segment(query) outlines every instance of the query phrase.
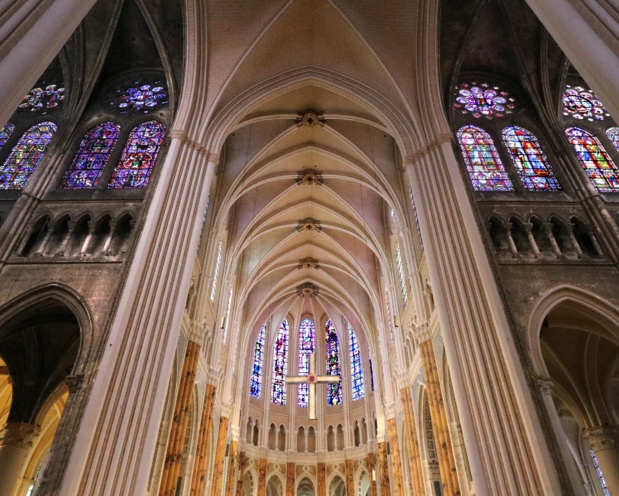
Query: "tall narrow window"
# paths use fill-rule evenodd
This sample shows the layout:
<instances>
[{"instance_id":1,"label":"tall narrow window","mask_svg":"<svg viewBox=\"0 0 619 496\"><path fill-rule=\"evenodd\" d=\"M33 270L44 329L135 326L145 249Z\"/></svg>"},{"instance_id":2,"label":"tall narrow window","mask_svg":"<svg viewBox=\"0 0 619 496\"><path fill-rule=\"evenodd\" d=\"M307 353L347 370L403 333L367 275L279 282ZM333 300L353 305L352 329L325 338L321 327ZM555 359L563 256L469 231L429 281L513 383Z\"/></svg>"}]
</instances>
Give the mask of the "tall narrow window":
<instances>
[{"instance_id":1,"label":"tall narrow window","mask_svg":"<svg viewBox=\"0 0 619 496\"><path fill-rule=\"evenodd\" d=\"M0 130L0 148L2 148L6 143L14 130L14 125L10 123L6 123Z\"/></svg>"},{"instance_id":2,"label":"tall narrow window","mask_svg":"<svg viewBox=\"0 0 619 496\"><path fill-rule=\"evenodd\" d=\"M218 277L220 269L222 256L222 240L219 243L218 251L215 268L210 298L211 302L214 302L217 286L218 281Z\"/></svg>"},{"instance_id":3,"label":"tall narrow window","mask_svg":"<svg viewBox=\"0 0 619 496\"><path fill-rule=\"evenodd\" d=\"M353 329L352 326L348 325L351 366L352 398L356 400L364 397L364 380L363 375L361 355L359 342Z\"/></svg>"},{"instance_id":4,"label":"tall narrow window","mask_svg":"<svg viewBox=\"0 0 619 496\"><path fill-rule=\"evenodd\" d=\"M289 327L287 320L283 320L280 325L274 346L272 378L272 403L279 405L286 405L286 388L285 379L287 375L287 355L288 349Z\"/></svg>"},{"instance_id":5,"label":"tall narrow window","mask_svg":"<svg viewBox=\"0 0 619 496\"><path fill-rule=\"evenodd\" d=\"M536 137L531 133L523 128L515 126L508 126L502 132L502 138L508 150L525 189L530 190L560 190L561 188L555 175L544 154Z\"/></svg>"},{"instance_id":6,"label":"tall narrow window","mask_svg":"<svg viewBox=\"0 0 619 496\"><path fill-rule=\"evenodd\" d=\"M580 128L574 127L566 129L566 133L581 163L590 179L599 191L604 193L619 192L619 172L611 159L599 141L592 133Z\"/></svg>"},{"instance_id":7,"label":"tall narrow window","mask_svg":"<svg viewBox=\"0 0 619 496\"><path fill-rule=\"evenodd\" d=\"M482 129L476 126L469 125L463 127L458 131L457 136L472 184L475 191L513 191L513 186L505 170L492 139L488 133Z\"/></svg>"},{"instance_id":8,"label":"tall narrow window","mask_svg":"<svg viewBox=\"0 0 619 496\"><path fill-rule=\"evenodd\" d=\"M369 359L370 376L371 382L371 390L374 391L375 389L374 382L374 378L372 361L373 360Z\"/></svg>"},{"instance_id":9,"label":"tall narrow window","mask_svg":"<svg viewBox=\"0 0 619 496\"><path fill-rule=\"evenodd\" d=\"M10 153L2 167L0 167L0 189L13 190L21 190L26 186L32 174L44 155L47 146L51 140L58 127L52 122L46 121L33 126L24 133Z\"/></svg>"},{"instance_id":10,"label":"tall narrow window","mask_svg":"<svg viewBox=\"0 0 619 496\"><path fill-rule=\"evenodd\" d=\"M315 352L315 323L308 319L304 319L300 324L299 329L299 348L298 371L298 376L307 376L309 373L309 355ZM298 384L298 407L308 407L308 384Z\"/></svg>"},{"instance_id":11,"label":"tall narrow window","mask_svg":"<svg viewBox=\"0 0 619 496\"><path fill-rule=\"evenodd\" d=\"M121 156L107 188L116 189L141 189L146 188L167 128L162 123L153 120L138 125L131 132Z\"/></svg>"},{"instance_id":12,"label":"tall narrow window","mask_svg":"<svg viewBox=\"0 0 619 496\"><path fill-rule=\"evenodd\" d=\"M408 301L408 295L406 281L403 264L399 242L396 245L396 258L398 271L401 287L402 294L404 305L406 305Z\"/></svg>"},{"instance_id":13,"label":"tall narrow window","mask_svg":"<svg viewBox=\"0 0 619 496\"><path fill-rule=\"evenodd\" d=\"M603 491L604 496L612 496L608 488L597 458L594 451L590 449L590 455L598 478Z\"/></svg>"},{"instance_id":14,"label":"tall narrow window","mask_svg":"<svg viewBox=\"0 0 619 496\"><path fill-rule=\"evenodd\" d=\"M340 376L339 382L327 384L327 405L338 405L342 403L341 373L340 352L340 345L336 330L331 320L328 320L325 327L326 347L326 373L329 375L336 375Z\"/></svg>"},{"instance_id":15,"label":"tall narrow window","mask_svg":"<svg viewBox=\"0 0 619 496\"><path fill-rule=\"evenodd\" d=\"M266 325L261 328L255 344L254 351L252 373L250 383L250 395L259 399L261 394L262 380L262 374L264 359L264 352Z\"/></svg>"},{"instance_id":16,"label":"tall narrow window","mask_svg":"<svg viewBox=\"0 0 619 496\"><path fill-rule=\"evenodd\" d=\"M224 343L225 342L227 337L227 334L229 327L230 314L232 302L232 296L233 292L231 287L229 293L229 298L228 298L226 314L225 327L223 339Z\"/></svg>"},{"instance_id":17,"label":"tall narrow window","mask_svg":"<svg viewBox=\"0 0 619 496\"><path fill-rule=\"evenodd\" d=\"M111 122L105 122L95 126L88 131L81 142L78 151L74 157L71 165L65 173L60 188L63 189L92 189L99 178L119 137L120 127L118 124Z\"/></svg>"},{"instance_id":18,"label":"tall narrow window","mask_svg":"<svg viewBox=\"0 0 619 496\"><path fill-rule=\"evenodd\" d=\"M609 139L613 144L619 153L619 127L612 127L607 130L606 133Z\"/></svg>"},{"instance_id":19,"label":"tall narrow window","mask_svg":"<svg viewBox=\"0 0 619 496\"><path fill-rule=\"evenodd\" d=\"M412 188L409 190L409 194L412 207L417 230L419 237L420 247L421 251L424 251L424 246L419 223L418 214L415 203Z\"/></svg>"}]
</instances>

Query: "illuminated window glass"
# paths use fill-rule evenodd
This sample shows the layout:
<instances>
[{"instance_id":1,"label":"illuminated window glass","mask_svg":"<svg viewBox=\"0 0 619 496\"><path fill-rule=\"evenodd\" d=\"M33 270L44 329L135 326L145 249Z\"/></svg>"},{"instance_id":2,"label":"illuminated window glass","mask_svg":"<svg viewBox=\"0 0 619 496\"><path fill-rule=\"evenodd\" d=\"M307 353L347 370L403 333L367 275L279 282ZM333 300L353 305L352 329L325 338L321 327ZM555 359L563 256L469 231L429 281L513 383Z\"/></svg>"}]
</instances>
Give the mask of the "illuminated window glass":
<instances>
[{"instance_id":1,"label":"illuminated window glass","mask_svg":"<svg viewBox=\"0 0 619 496\"><path fill-rule=\"evenodd\" d=\"M458 132L457 136L470 178L475 191L513 191L513 186L506 172L490 135L479 127L470 125L462 127Z\"/></svg>"},{"instance_id":2,"label":"illuminated window glass","mask_svg":"<svg viewBox=\"0 0 619 496\"><path fill-rule=\"evenodd\" d=\"M327 405L337 405L342 404L341 371L340 354L340 345L336 330L331 320L328 320L325 327L326 347L326 371L327 375L338 375L340 378L337 383L327 383Z\"/></svg>"},{"instance_id":3,"label":"illuminated window glass","mask_svg":"<svg viewBox=\"0 0 619 496\"><path fill-rule=\"evenodd\" d=\"M32 112L38 112L47 113L44 111L53 109L60 106L65 97L65 89L62 84L58 85L54 84L45 85L43 82L40 86L31 89L23 99L21 104L19 105L19 109L24 110L28 110Z\"/></svg>"},{"instance_id":4,"label":"illuminated window glass","mask_svg":"<svg viewBox=\"0 0 619 496\"><path fill-rule=\"evenodd\" d=\"M373 391L375 390L374 383L374 378L372 361L373 360L369 359L370 376L371 382L371 390Z\"/></svg>"},{"instance_id":5,"label":"illuminated window glass","mask_svg":"<svg viewBox=\"0 0 619 496\"><path fill-rule=\"evenodd\" d=\"M250 395L256 398L260 398L262 383L262 372L264 360L264 352L265 340L266 326L263 326L260 331L254 347L253 368L250 383Z\"/></svg>"},{"instance_id":6,"label":"illuminated window glass","mask_svg":"<svg viewBox=\"0 0 619 496\"><path fill-rule=\"evenodd\" d=\"M560 190L561 188L547 159L541 148L537 138L531 133L525 129L515 126L508 126L502 132L502 137L524 186L528 190Z\"/></svg>"},{"instance_id":7,"label":"illuminated window glass","mask_svg":"<svg viewBox=\"0 0 619 496\"><path fill-rule=\"evenodd\" d=\"M607 193L615 192L619 192L619 176L617 168L597 138L589 132L577 127L567 128L566 133L581 163L590 179L599 191Z\"/></svg>"},{"instance_id":8,"label":"illuminated window glass","mask_svg":"<svg viewBox=\"0 0 619 496\"><path fill-rule=\"evenodd\" d=\"M88 131L81 142L78 151L74 157L71 165L65 173L60 188L63 189L93 189L107 163L111 153L118 139L120 130L120 126L112 122L105 122L95 126Z\"/></svg>"},{"instance_id":9,"label":"illuminated window glass","mask_svg":"<svg viewBox=\"0 0 619 496\"><path fill-rule=\"evenodd\" d=\"M408 295L406 281L402 259L400 247L399 243L396 243L396 259L401 288L404 304L406 305L408 301Z\"/></svg>"},{"instance_id":10,"label":"illuminated window glass","mask_svg":"<svg viewBox=\"0 0 619 496\"><path fill-rule=\"evenodd\" d=\"M211 302L214 302L217 286L219 273L221 265L222 255L222 241L220 241L218 251L215 268L213 279L210 298Z\"/></svg>"},{"instance_id":11,"label":"illuminated window glass","mask_svg":"<svg viewBox=\"0 0 619 496\"><path fill-rule=\"evenodd\" d=\"M607 130L606 133L609 139L613 144L619 153L619 127L612 127Z\"/></svg>"},{"instance_id":12,"label":"illuminated window glass","mask_svg":"<svg viewBox=\"0 0 619 496\"><path fill-rule=\"evenodd\" d=\"M2 148L8 140L14 130L14 125L10 123L6 123L0 130L0 148Z\"/></svg>"},{"instance_id":13,"label":"illuminated window glass","mask_svg":"<svg viewBox=\"0 0 619 496\"><path fill-rule=\"evenodd\" d=\"M597 458L594 451L590 449L590 455L598 478L603 491L604 496L612 496L608 488Z\"/></svg>"},{"instance_id":14,"label":"illuminated window glass","mask_svg":"<svg viewBox=\"0 0 619 496\"><path fill-rule=\"evenodd\" d=\"M112 93L108 94L110 107L115 109L121 114L145 114L161 108L168 104L169 99L167 88L164 82L159 79L151 83L136 81L131 85L123 89L116 89Z\"/></svg>"},{"instance_id":15,"label":"illuminated window glass","mask_svg":"<svg viewBox=\"0 0 619 496\"><path fill-rule=\"evenodd\" d=\"M21 190L26 186L32 174L44 155L47 146L51 140L57 128L56 124L49 122L42 122L31 127L24 133L7 158L0 170L0 189L13 190Z\"/></svg>"},{"instance_id":16,"label":"illuminated window glass","mask_svg":"<svg viewBox=\"0 0 619 496\"><path fill-rule=\"evenodd\" d=\"M349 335L350 357L351 357L352 395L353 401L364 397L364 380L362 366L361 354L359 342L353 329L349 324L348 329Z\"/></svg>"},{"instance_id":17,"label":"illuminated window glass","mask_svg":"<svg viewBox=\"0 0 619 496\"><path fill-rule=\"evenodd\" d=\"M227 333L229 328L230 314L232 302L232 298L233 292L232 288L230 288L229 293L229 298L228 298L226 314L225 327L223 338L224 343L225 342L227 337Z\"/></svg>"},{"instance_id":18,"label":"illuminated window glass","mask_svg":"<svg viewBox=\"0 0 619 496\"><path fill-rule=\"evenodd\" d=\"M491 87L487 83L480 84L474 83L462 83L457 87L454 108L464 114L468 114L476 118L484 117L490 119L495 117L500 118L507 114L511 114L515 107L515 99L506 92L501 90L498 86Z\"/></svg>"},{"instance_id":19,"label":"illuminated window glass","mask_svg":"<svg viewBox=\"0 0 619 496\"><path fill-rule=\"evenodd\" d=\"M305 319L300 323L299 330L299 348L298 371L298 376L307 376L309 373L309 355L315 352L315 325L310 319ZM308 407L308 396L309 392L308 385L302 383L298 385L298 407Z\"/></svg>"},{"instance_id":20,"label":"illuminated window glass","mask_svg":"<svg viewBox=\"0 0 619 496\"><path fill-rule=\"evenodd\" d=\"M566 85L566 88L562 96L563 114L581 120L585 119L591 121L601 121L610 115L602 103L592 91L581 86L576 86Z\"/></svg>"},{"instance_id":21,"label":"illuminated window glass","mask_svg":"<svg viewBox=\"0 0 619 496\"><path fill-rule=\"evenodd\" d=\"M149 121L138 125L131 132L121 156L107 188L116 189L139 189L146 188L167 128L159 121Z\"/></svg>"},{"instance_id":22,"label":"illuminated window glass","mask_svg":"<svg viewBox=\"0 0 619 496\"><path fill-rule=\"evenodd\" d=\"M287 375L287 355L288 349L289 327L287 320L283 320L278 331L274 347L274 354L272 376L272 403L279 405L286 405L286 386L285 379Z\"/></svg>"}]
</instances>

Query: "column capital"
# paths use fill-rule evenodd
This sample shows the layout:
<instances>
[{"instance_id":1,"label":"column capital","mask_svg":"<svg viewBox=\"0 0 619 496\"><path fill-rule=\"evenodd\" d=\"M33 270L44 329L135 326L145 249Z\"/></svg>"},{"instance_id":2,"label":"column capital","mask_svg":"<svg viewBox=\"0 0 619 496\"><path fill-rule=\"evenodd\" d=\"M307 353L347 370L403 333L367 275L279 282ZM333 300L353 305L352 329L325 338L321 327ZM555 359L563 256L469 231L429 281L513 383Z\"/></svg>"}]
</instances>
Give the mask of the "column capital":
<instances>
[{"instance_id":1,"label":"column capital","mask_svg":"<svg viewBox=\"0 0 619 496\"><path fill-rule=\"evenodd\" d=\"M541 393L544 395L552 396L554 384L552 380L549 377L539 376L534 379Z\"/></svg>"},{"instance_id":2,"label":"column capital","mask_svg":"<svg viewBox=\"0 0 619 496\"><path fill-rule=\"evenodd\" d=\"M432 339L432 333L428 323L424 323L414 328L413 332L418 343L421 344Z\"/></svg>"},{"instance_id":3,"label":"column capital","mask_svg":"<svg viewBox=\"0 0 619 496\"><path fill-rule=\"evenodd\" d=\"M194 149L201 155L205 155L208 161L213 163L217 165L219 162L219 154L216 153L209 150L201 143L193 138L189 137L186 130L172 129L174 130L170 130L169 135L171 138L179 140L183 144L188 146Z\"/></svg>"},{"instance_id":4,"label":"column capital","mask_svg":"<svg viewBox=\"0 0 619 496\"><path fill-rule=\"evenodd\" d=\"M583 438L590 446L593 451L596 452L619 447L619 430L616 426L605 425L603 426L599 426L587 429L583 432Z\"/></svg>"},{"instance_id":5,"label":"column capital","mask_svg":"<svg viewBox=\"0 0 619 496\"><path fill-rule=\"evenodd\" d=\"M40 428L34 424L11 422L7 422L0 432L0 446L11 446L18 447L22 449L28 449L32 447L33 441L40 432Z\"/></svg>"}]
</instances>

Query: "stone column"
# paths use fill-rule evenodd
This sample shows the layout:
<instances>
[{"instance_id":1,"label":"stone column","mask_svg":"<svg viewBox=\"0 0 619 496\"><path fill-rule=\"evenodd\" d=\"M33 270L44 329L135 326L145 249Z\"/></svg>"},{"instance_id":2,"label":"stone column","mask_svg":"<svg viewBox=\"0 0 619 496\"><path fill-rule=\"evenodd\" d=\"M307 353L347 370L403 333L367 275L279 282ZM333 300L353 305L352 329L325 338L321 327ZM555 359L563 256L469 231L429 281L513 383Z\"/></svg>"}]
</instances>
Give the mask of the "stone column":
<instances>
[{"instance_id":1,"label":"stone column","mask_svg":"<svg viewBox=\"0 0 619 496\"><path fill-rule=\"evenodd\" d=\"M391 418L387 420L387 428L389 437L393 485L395 496L403 496L405 495L400 452L397 428L397 422L395 418Z\"/></svg>"},{"instance_id":2,"label":"stone column","mask_svg":"<svg viewBox=\"0 0 619 496\"><path fill-rule=\"evenodd\" d=\"M263 458L259 460L258 468L257 495L266 495L266 479L267 459ZM320 496L320 492L319 495Z\"/></svg>"},{"instance_id":3,"label":"stone column","mask_svg":"<svg viewBox=\"0 0 619 496\"><path fill-rule=\"evenodd\" d=\"M583 437L595 454L607 484L608 489L611 495L619 494L619 429L614 426L600 426L588 429L583 433Z\"/></svg>"},{"instance_id":4,"label":"stone column","mask_svg":"<svg viewBox=\"0 0 619 496\"><path fill-rule=\"evenodd\" d=\"M220 417L218 436L215 454L215 459L213 473L214 478L211 489L211 496L221 496L224 474L223 470L225 459L227 442L228 424L229 419L223 416Z\"/></svg>"},{"instance_id":5,"label":"stone column","mask_svg":"<svg viewBox=\"0 0 619 496\"><path fill-rule=\"evenodd\" d=\"M196 460L194 466L191 485L191 496L203 496L205 490L206 476L208 465L208 452L212 422L213 409L216 393L216 387L208 383L206 386L204 401L200 423L200 428L196 451Z\"/></svg>"},{"instance_id":6,"label":"stone column","mask_svg":"<svg viewBox=\"0 0 619 496\"><path fill-rule=\"evenodd\" d=\"M98 400L88 402L60 493L66 496L104 494L146 494L162 416L185 304L185 296L188 292L210 188L215 168L215 157L207 153L200 145L185 137L173 138L151 199L149 210L108 336L90 395Z\"/></svg>"},{"instance_id":7,"label":"stone column","mask_svg":"<svg viewBox=\"0 0 619 496\"><path fill-rule=\"evenodd\" d=\"M432 343L429 331L418 333L419 346L426 383L431 418L438 451L439 468L443 485L443 492L445 496L457 496L461 494L457 473L457 469L450 436L446 412Z\"/></svg>"},{"instance_id":8,"label":"stone column","mask_svg":"<svg viewBox=\"0 0 619 496\"><path fill-rule=\"evenodd\" d=\"M237 479L236 472L238 460L237 452L238 450L238 440L231 440L230 443L229 455L228 474L226 482L226 489L224 494L227 496L233 496L236 492L236 483Z\"/></svg>"},{"instance_id":9,"label":"stone column","mask_svg":"<svg viewBox=\"0 0 619 496\"><path fill-rule=\"evenodd\" d=\"M200 353L200 345L190 340L187 347L182 369L171 427L169 435L163 472L161 479L159 491L159 496L175 496L185 445L186 435L198 361Z\"/></svg>"},{"instance_id":10,"label":"stone column","mask_svg":"<svg viewBox=\"0 0 619 496\"><path fill-rule=\"evenodd\" d=\"M243 496L243 483L244 473L247 467L249 461L247 457L245 452L240 452L239 457L238 475L237 480L236 496Z\"/></svg>"},{"instance_id":11,"label":"stone column","mask_svg":"<svg viewBox=\"0 0 619 496\"><path fill-rule=\"evenodd\" d=\"M22 470L28 454L33 445L33 441L39 432L39 428L32 424L12 422L7 422L0 433L0 495L10 495L19 476Z\"/></svg>"},{"instance_id":12,"label":"stone column","mask_svg":"<svg viewBox=\"0 0 619 496\"><path fill-rule=\"evenodd\" d=\"M378 442L378 463L379 467L380 487L380 494L383 496L390 496L391 494L389 468L387 453L387 449L386 442Z\"/></svg>"},{"instance_id":13,"label":"stone column","mask_svg":"<svg viewBox=\"0 0 619 496\"><path fill-rule=\"evenodd\" d=\"M423 475L422 471L421 458L415 417L410 388L408 386L401 389L400 396L403 408L404 426L404 430L406 438L406 443L413 493L415 495L424 495L424 490Z\"/></svg>"},{"instance_id":14,"label":"stone column","mask_svg":"<svg viewBox=\"0 0 619 496\"><path fill-rule=\"evenodd\" d=\"M326 496L327 492L326 483L326 466L324 462L318 462L317 465L317 493L316 491L317 496Z\"/></svg>"},{"instance_id":15,"label":"stone column","mask_svg":"<svg viewBox=\"0 0 619 496\"><path fill-rule=\"evenodd\" d=\"M296 472L295 474L296 467L293 462L288 462L286 469L286 496L295 496L296 492L295 481L296 483Z\"/></svg>"},{"instance_id":16,"label":"stone column","mask_svg":"<svg viewBox=\"0 0 619 496\"><path fill-rule=\"evenodd\" d=\"M355 496L356 492L355 490L354 477L354 464L353 460L347 459L346 458L345 465L346 491L346 496Z\"/></svg>"}]
</instances>

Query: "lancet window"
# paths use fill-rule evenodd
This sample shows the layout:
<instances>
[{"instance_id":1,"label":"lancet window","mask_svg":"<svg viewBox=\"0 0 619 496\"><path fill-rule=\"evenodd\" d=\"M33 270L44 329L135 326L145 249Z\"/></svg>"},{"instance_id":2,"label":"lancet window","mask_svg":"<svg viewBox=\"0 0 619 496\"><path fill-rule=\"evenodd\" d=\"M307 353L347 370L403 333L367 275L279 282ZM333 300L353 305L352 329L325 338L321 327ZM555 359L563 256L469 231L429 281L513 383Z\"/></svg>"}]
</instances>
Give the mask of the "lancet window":
<instances>
[{"instance_id":1,"label":"lancet window","mask_svg":"<svg viewBox=\"0 0 619 496\"><path fill-rule=\"evenodd\" d=\"M210 298L211 302L214 302L218 282L218 278L221 265L222 255L222 240L219 243L218 251L213 279Z\"/></svg>"},{"instance_id":2,"label":"lancet window","mask_svg":"<svg viewBox=\"0 0 619 496\"><path fill-rule=\"evenodd\" d=\"M603 193L619 192L619 171L598 139L591 133L583 129L576 127L571 127L565 131L580 161L588 176L598 190Z\"/></svg>"},{"instance_id":3,"label":"lancet window","mask_svg":"<svg viewBox=\"0 0 619 496\"><path fill-rule=\"evenodd\" d=\"M299 346L298 369L298 375L303 376L307 376L309 373L309 355L315 352L315 327L314 322L309 319L305 319L300 323L299 330ZM298 384L298 407L308 407L308 396L309 392L307 383Z\"/></svg>"},{"instance_id":4,"label":"lancet window","mask_svg":"<svg viewBox=\"0 0 619 496\"><path fill-rule=\"evenodd\" d=\"M10 123L6 123L0 130L0 148L2 148L8 140L14 130L14 125Z\"/></svg>"},{"instance_id":5,"label":"lancet window","mask_svg":"<svg viewBox=\"0 0 619 496\"><path fill-rule=\"evenodd\" d=\"M596 455L594 451L590 449L590 454L595 471L603 491L604 496L611 496L610 492L608 489L606 481L601 469Z\"/></svg>"},{"instance_id":6,"label":"lancet window","mask_svg":"<svg viewBox=\"0 0 619 496\"><path fill-rule=\"evenodd\" d=\"M401 288L404 305L406 305L408 301L408 294L406 281L403 264L401 252L399 243L396 243L396 259Z\"/></svg>"},{"instance_id":7,"label":"lancet window","mask_svg":"<svg viewBox=\"0 0 619 496\"><path fill-rule=\"evenodd\" d=\"M340 348L339 339L334 325L331 320L327 320L325 327L326 349L326 373L329 375L336 375L340 376L339 382L327 384L327 404L332 406L342 404L341 371Z\"/></svg>"},{"instance_id":8,"label":"lancet window","mask_svg":"<svg viewBox=\"0 0 619 496\"><path fill-rule=\"evenodd\" d=\"M361 356L360 345L352 326L348 325L349 339L349 343L351 363L351 372L352 394L353 401L364 397L364 381Z\"/></svg>"},{"instance_id":9,"label":"lancet window","mask_svg":"<svg viewBox=\"0 0 619 496\"><path fill-rule=\"evenodd\" d=\"M373 360L369 359L370 376L371 382L371 390L373 391L375 390L374 379L373 368L372 361Z\"/></svg>"},{"instance_id":10,"label":"lancet window","mask_svg":"<svg viewBox=\"0 0 619 496\"><path fill-rule=\"evenodd\" d=\"M250 381L250 395L259 400L261 394L263 370L266 326L262 326L257 338L254 349L252 374Z\"/></svg>"},{"instance_id":11,"label":"lancet window","mask_svg":"<svg viewBox=\"0 0 619 496\"><path fill-rule=\"evenodd\" d=\"M273 358L272 385L272 403L278 405L286 405L286 388L285 379L287 375L287 361L288 349L289 325L287 320L283 320L278 331L274 345Z\"/></svg>"}]
</instances>

